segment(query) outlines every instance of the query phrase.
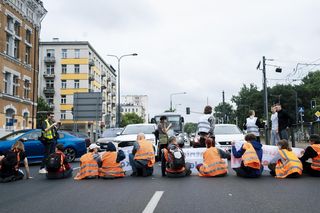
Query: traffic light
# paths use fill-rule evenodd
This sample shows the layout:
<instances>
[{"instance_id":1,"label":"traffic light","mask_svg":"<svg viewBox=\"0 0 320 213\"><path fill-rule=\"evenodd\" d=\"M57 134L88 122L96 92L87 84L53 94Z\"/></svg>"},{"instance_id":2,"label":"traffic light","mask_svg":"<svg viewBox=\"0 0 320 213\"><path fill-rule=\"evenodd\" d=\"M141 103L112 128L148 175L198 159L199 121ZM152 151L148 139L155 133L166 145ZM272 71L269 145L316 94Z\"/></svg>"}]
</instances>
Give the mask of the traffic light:
<instances>
[{"instance_id":1,"label":"traffic light","mask_svg":"<svg viewBox=\"0 0 320 213\"><path fill-rule=\"evenodd\" d=\"M311 109L315 108L316 106L316 101L315 100L311 100Z\"/></svg>"},{"instance_id":2,"label":"traffic light","mask_svg":"<svg viewBox=\"0 0 320 213\"><path fill-rule=\"evenodd\" d=\"M186 107L186 114L190 114L190 107Z\"/></svg>"}]
</instances>

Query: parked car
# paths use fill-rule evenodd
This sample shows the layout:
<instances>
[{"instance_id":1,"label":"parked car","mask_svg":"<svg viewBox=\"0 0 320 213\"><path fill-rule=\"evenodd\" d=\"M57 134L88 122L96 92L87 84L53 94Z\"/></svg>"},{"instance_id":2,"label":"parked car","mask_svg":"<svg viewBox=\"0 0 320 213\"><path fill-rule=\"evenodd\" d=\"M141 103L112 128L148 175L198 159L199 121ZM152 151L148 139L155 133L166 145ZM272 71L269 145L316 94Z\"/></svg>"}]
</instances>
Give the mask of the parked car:
<instances>
[{"instance_id":1,"label":"parked car","mask_svg":"<svg viewBox=\"0 0 320 213\"><path fill-rule=\"evenodd\" d=\"M67 132L74 136L76 136L76 137L85 139L86 145L86 147L89 147L91 143L90 136L89 138L88 134L82 132L66 131Z\"/></svg>"},{"instance_id":2,"label":"parked car","mask_svg":"<svg viewBox=\"0 0 320 213\"><path fill-rule=\"evenodd\" d=\"M106 148L106 144L109 142L113 142L115 138L119 135L120 135L123 130L123 128L111 128L107 129L103 132L102 137L97 140L97 145L99 145L101 150L105 150Z\"/></svg>"},{"instance_id":3,"label":"parked car","mask_svg":"<svg viewBox=\"0 0 320 213\"><path fill-rule=\"evenodd\" d=\"M41 135L41 129L29 129L27 130L22 130L11 133L1 138L0 139L0 153L7 150L11 149L12 145L21 138L27 139L24 143L26 154L30 163L41 162L43 158L44 148L43 144L38 139ZM80 157L87 152L85 139L76 137L65 131L58 131L59 135L58 143L62 143L64 145L65 149L64 153L66 154L66 158L68 162L72 162L76 158Z\"/></svg>"},{"instance_id":4,"label":"parked car","mask_svg":"<svg viewBox=\"0 0 320 213\"><path fill-rule=\"evenodd\" d=\"M214 129L215 135L216 147L226 150L230 151L231 149L231 145L232 141L239 142L244 142L244 136L243 132L239 129L239 127L233 124L216 124ZM194 147L198 147L196 146L200 144L199 143L200 136L196 133L193 144Z\"/></svg>"}]
</instances>

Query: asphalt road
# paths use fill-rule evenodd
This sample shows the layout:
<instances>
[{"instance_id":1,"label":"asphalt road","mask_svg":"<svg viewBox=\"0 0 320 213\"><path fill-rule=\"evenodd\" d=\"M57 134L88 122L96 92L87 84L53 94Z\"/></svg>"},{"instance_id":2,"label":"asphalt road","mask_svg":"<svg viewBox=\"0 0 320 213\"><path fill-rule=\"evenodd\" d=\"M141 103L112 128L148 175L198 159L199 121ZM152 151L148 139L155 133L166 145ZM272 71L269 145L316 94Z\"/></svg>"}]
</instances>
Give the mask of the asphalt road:
<instances>
[{"instance_id":1,"label":"asphalt road","mask_svg":"<svg viewBox=\"0 0 320 213\"><path fill-rule=\"evenodd\" d=\"M153 203L155 207L154 212L247 212L318 212L320 207L319 196L320 187L318 178L304 176L298 179L290 179L278 180L265 173L263 177L256 179L244 179L235 176L232 170L227 177L217 178L201 178L194 175L190 177L176 179L162 178L160 174L160 167L156 165L155 174L151 177L126 177L121 179L107 180L100 179L76 181L72 179L52 180L47 180L43 175L37 174L39 165L31 165L31 172L35 179L0 184L0 213L32 213L43 212L47 213L54 212L76 212L80 213L95 212L143 212L156 191L163 191L160 201ZM78 167L78 163L73 163L74 167Z\"/></svg>"}]
</instances>

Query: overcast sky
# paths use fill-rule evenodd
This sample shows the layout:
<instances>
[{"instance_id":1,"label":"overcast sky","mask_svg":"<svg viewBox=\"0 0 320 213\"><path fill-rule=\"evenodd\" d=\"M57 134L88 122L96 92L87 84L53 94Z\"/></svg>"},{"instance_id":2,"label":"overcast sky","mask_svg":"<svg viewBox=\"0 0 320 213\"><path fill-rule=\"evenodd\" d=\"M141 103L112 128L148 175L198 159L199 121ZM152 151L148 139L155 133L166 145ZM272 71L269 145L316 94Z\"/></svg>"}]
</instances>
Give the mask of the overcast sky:
<instances>
[{"instance_id":1,"label":"overcast sky","mask_svg":"<svg viewBox=\"0 0 320 213\"><path fill-rule=\"evenodd\" d=\"M192 111L202 111L207 102L214 107L222 100L222 91L225 91L226 102L230 102L232 95L236 95L243 84L255 83L258 87L262 88L262 72L255 69L264 54L268 59L276 59L267 63L282 67L284 71L280 74L274 72L275 67L267 66L268 86L290 82L282 79L303 77L309 71L320 67L310 66L298 66L298 71L295 75L293 70L298 63L320 63L320 54L319 50L320 38L320 1L314 0L270 0L266 1L254 0L96 0L89 1L78 0L62 0L48 1L44 0L44 5L48 12L42 23L41 36L41 41L50 41L54 37L58 37L62 41L89 41L106 62L117 68L117 62L115 58L107 57L108 54L119 55L133 53L139 53L137 57L126 57L121 60L121 94L149 95L149 109L150 116L169 108L171 93L186 92L186 95L173 95L173 107L177 107L178 112L185 113L185 107L190 106ZM198 114L185 115L185 121L197 121Z\"/></svg>"}]
</instances>

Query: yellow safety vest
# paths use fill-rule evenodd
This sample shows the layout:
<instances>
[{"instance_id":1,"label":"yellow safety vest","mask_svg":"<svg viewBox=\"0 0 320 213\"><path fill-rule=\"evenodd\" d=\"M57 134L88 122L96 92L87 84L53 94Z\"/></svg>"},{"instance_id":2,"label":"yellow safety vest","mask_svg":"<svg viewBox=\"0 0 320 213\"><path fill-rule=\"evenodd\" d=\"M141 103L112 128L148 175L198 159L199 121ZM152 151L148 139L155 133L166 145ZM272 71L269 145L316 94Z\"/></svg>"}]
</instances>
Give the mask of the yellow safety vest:
<instances>
[{"instance_id":1,"label":"yellow safety vest","mask_svg":"<svg viewBox=\"0 0 320 213\"><path fill-rule=\"evenodd\" d=\"M279 152L281 156L285 161L283 164L281 160L280 160L277 162L276 167L275 174L276 172L276 178L285 178L289 175L295 173L297 173L301 175L303 169L301 161L298 158L292 151L289 151L285 149L280 149Z\"/></svg>"},{"instance_id":2,"label":"yellow safety vest","mask_svg":"<svg viewBox=\"0 0 320 213\"><path fill-rule=\"evenodd\" d=\"M43 137L49 140L53 139L53 135L54 136L51 128L50 130L46 131L42 131L42 133ZM45 120L46 126L46 128L50 127L50 123L49 123L48 119Z\"/></svg>"},{"instance_id":3,"label":"yellow safety vest","mask_svg":"<svg viewBox=\"0 0 320 213\"><path fill-rule=\"evenodd\" d=\"M207 149L206 150L203 154L203 165L200 167L199 172L199 176L215 176L219 175L226 174L228 170L227 171L227 166L226 162L222 159L221 158L217 148L213 147L211 147Z\"/></svg>"}]
</instances>

